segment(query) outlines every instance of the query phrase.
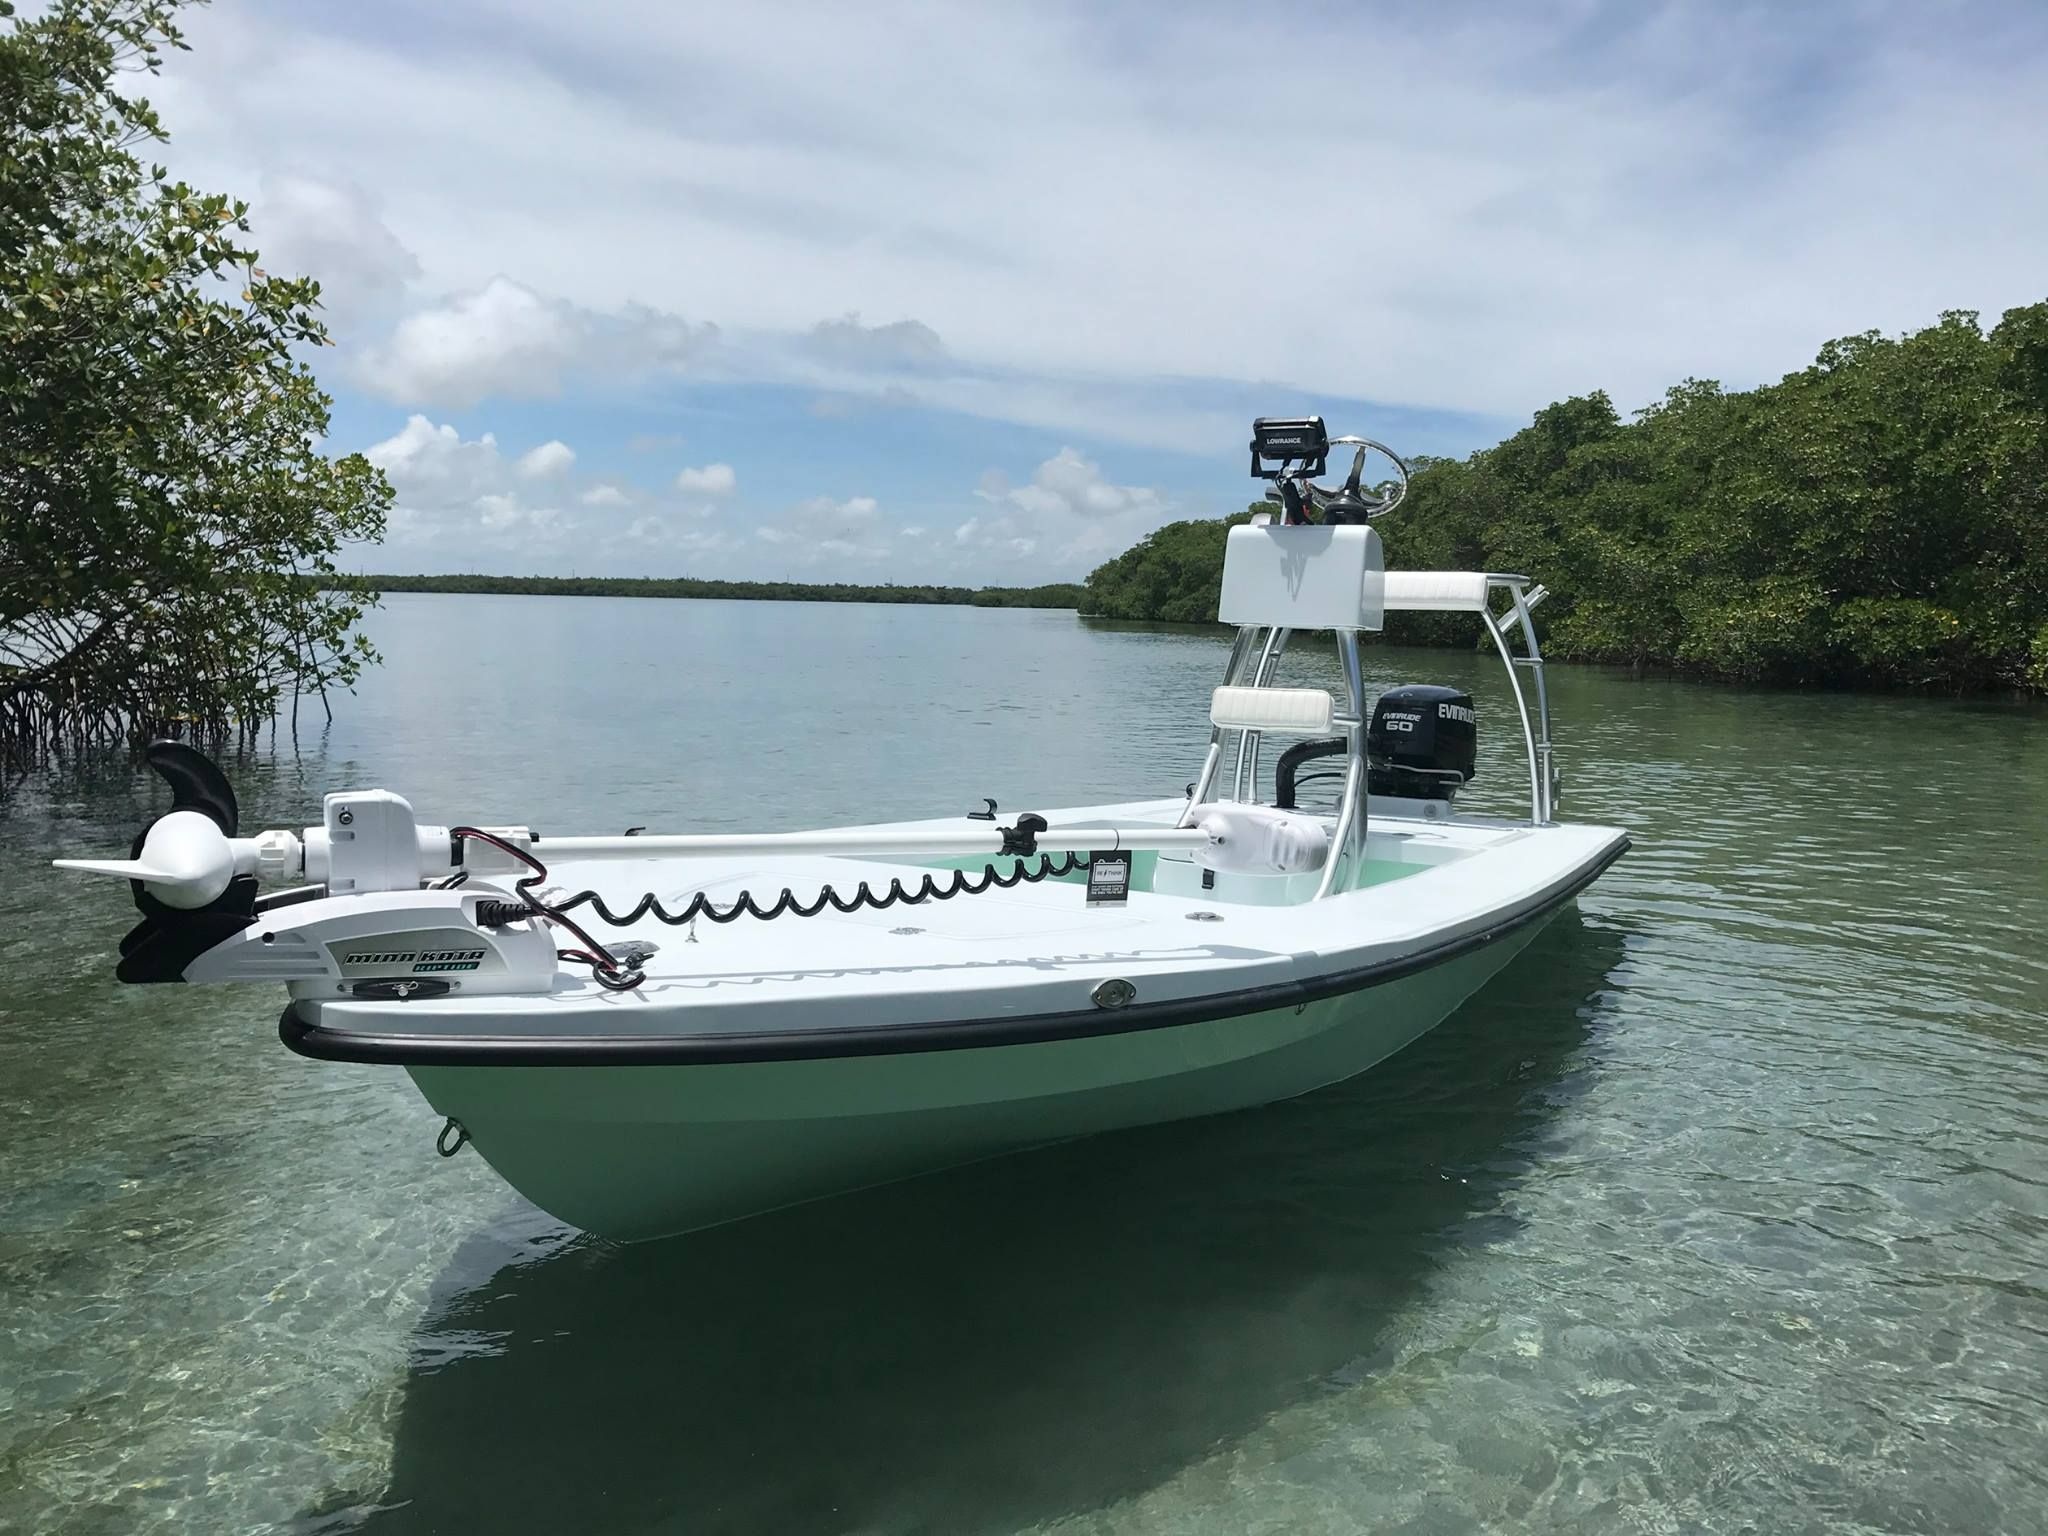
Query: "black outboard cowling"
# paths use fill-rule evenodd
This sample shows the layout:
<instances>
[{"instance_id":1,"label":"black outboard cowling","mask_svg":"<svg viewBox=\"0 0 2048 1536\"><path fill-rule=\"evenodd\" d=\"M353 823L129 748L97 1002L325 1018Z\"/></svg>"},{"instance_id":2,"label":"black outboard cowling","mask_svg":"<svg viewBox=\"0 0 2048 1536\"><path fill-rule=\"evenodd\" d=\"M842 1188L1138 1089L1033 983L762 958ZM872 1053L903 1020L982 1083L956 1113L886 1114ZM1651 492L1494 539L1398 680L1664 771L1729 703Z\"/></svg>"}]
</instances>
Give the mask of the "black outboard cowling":
<instances>
[{"instance_id":1,"label":"black outboard cowling","mask_svg":"<svg viewBox=\"0 0 2048 1536\"><path fill-rule=\"evenodd\" d=\"M1368 791L1373 794L1449 801L1476 772L1477 720L1470 694L1441 685L1413 684L1388 689L1376 702L1367 732Z\"/></svg>"}]
</instances>

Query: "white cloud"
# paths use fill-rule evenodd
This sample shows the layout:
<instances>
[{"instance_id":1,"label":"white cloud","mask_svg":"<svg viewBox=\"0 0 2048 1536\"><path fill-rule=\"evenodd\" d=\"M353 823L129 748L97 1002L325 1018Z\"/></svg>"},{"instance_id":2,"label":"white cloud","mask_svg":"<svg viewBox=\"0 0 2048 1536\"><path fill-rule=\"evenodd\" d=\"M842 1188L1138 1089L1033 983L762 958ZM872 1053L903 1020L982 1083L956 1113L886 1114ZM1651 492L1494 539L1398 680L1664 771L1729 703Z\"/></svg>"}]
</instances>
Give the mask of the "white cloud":
<instances>
[{"instance_id":1,"label":"white cloud","mask_svg":"<svg viewBox=\"0 0 2048 1536\"><path fill-rule=\"evenodd\" d=\"M814 526L828 526L851 523L866 523L876 516L879 506L875 498L862 495L839 500L823 496L811 498L799 504L796 509L799 519Z\"/></svg>"},{"instance_id":2,"label":"white cloud","mask_svg":"<svg viewBox=\"0 0 2048 1536\"><path fill-rule=\"evenodd\" d=\"M732 494L737 487L737 476L732 466L721 462L698 467L686 467L677 474L674 483L677 489L697 495L724 496Z\"/></svg>"},{"instance_id":3,"label":"white cloud","mask_svg":"<svg viewBox=\"0 0 2048 1536\"><path fill-rule=\"evenodd\" d=\"M857 370L928 366L946 362L946 350L937 332L919 320L906 319L875 326L862 325L858 313L850 313L838 319L819 322L808 335L811 348L823 358Z\"/></svg>"},{"instance_id":4,"label":"white cloud","mask_svg":"<svg viewBox=\"0 0 2048 1536\"><path fill-rule=\"evenodd\" d=\"M815 545L816 554L830 560L848 560L875 561L884 558L885 552L859 539L828 538Z\"/></svg>"},{"instance_id":5,"label":"white cloud","mask_svg":"<svg viewBox=\"0 0 2048 1536\"><path fill-rule=\"evenodd\" d=\"M491 432L467 439L454 427L414 413L399 431L364 451L394 485L394 506L382 547L350 552L355 566L389 571L478 570L525 574L557 568L565 555L573 555L583 569L620 574L672 574L682 567L662 565L662 556L721 559L747 546L743 535L732 532L722 502L670 498L609 479L578 485L573 450L555 438L516 458L506 457ZM856 497L839 503L826 498L799 504L792 514L794 527L767 536L821 546L845 520L874 515L873 499Z\"/></svg>"},{"instance_id":6,"label":"white cloud","mask_svg":"<svg viewBox=\"0 0 2048 1536\"><path fill-rule=\"evenodd\" d=\"M380 202L351 181L331 181L292 172L267 169L261 173L251 212L252 228L265 270L276 276L314 276L321 284L321 304L331 328L344 343L358 340L360 331L402 298L406 286L421 274L419 260L384 222Z\"/></svg>"},{"instance_id":7,"label":"white cloud","mask_svg":"<svg viewBox=\"0 0 2048 1536\"><path fill-rule=\"evenodd\" d=\"M1161 18L1134 55L1111 13L996 6L953 12L937 27L911 5L795 6L769 27L748 9L470 1L430 34L312 22L296 8L229 4L195 14L158 90L178 170L209 186L248 187L288 172L377 188L377 214L438 300L378 347L369 376L390 398L452 406L490 389L546 394L589 358L576 318L698 313L825 367L1010 371L1024 396L1049 379L1278 378L1321 393L1518 413L1566 392L1604 385L1631 404L1690 372L1750 382L1801 364L1826 335L1922 323L1954 304L1992 310L2041 297L2039 250L2048 243L2048 140L2027 131L2048 93L2048 17L2036 6L1869 6L1846 28L1834 12L1797 7L1504 8L1478 26L1442 8L1356 8L1317 16L1327 56L1371 59L1356 88L1317 93L1313 133L1276 108L1266 50L1244 47L1242 18L1197 6ZM409 275L407 263L345 234L327 263ZM1900 188L1937 185L1962 218L1900 217ZM1275 236L1273 208L1297 210L1310 237ZM872 326L818 315L916 317ZM1023 410L988 388L981 409Z\"/></svg>"},{"instance_id":8,"label":"white cloud","mask_svg":"<svg viewBox=\"0 0 2048 1536\"><path fill-rule=\"evenodd\" d=\"M523 398L557 396L572 377L586 386L612 386L655 370L680 366L715 335L715 327L693 325L676 315L633 304L617 312L599 312L545 296L500 274L476 290L455 293L402 319L385 342L361 351L355 369L367 387L391 401L462 408L488 397Z\"/></svg>"},{"instance_id":9,"label":"white cloud","mask_svg":"<svg viewBox=\"0 0 2048 1536\"><path fill-rule=\"evenodd\" d=\"M545 533L553 529L562 519L559 510L550 506L530 506L522 504L516 495L505 493L492 493L478 497L475 503L478 519L485 529L495 532L519 531Z\"/></svg>"},{"instance_id":10,"label":"white cloud","mask_svg":"<svg viewBox=\"0 0 2048 1536\"><path fill-rule=\"evenodd\" d=\"M550 440L522 455L517 464L518 473L527 478L548 478L564 473L574 464L576 456L573 450L559 440Z\"/></svg>"},{"instance_id":11,"label":"white cloud","mask_svg":"<svg viewBox=\"0 0 2048 1536\"><path fill-rule=\"evenodd\" d=\"M680 528L664 516L644 515L638 518L624 531L627 539L649 547L647 554L636 557L636 568L632 574L657 575L662 573L647 568L647 562L664 555L673 557L706 555L731 550L738 542L722 528Z\"/></svg>"},{"instance_id":12,"label":"white cloud","mask_svg":"<svg viewBox=\"0 0 2048 1536\"><path fill-rule=\"evenodd\" d=\"M1095 463L1068 446L1036 467L1028 484L1013 487L1000 471L985 472L974 494L989 506L954 528L955 546L1010 563L1038 558L1058 576L1076 576L1121 550L1166 519L1172 505L1158 489L1110 482Z\"/></svg>"},{"instance_id":13,"label":"white cloud","mask_svg":"<svg viewBox=\"0 0 2048 1536\"><path fill-rule=\"evenodd\" d=\"M487 432L477 439L465 441L453 425L436 425L423 415L413 414L397 434L364 450L368 460L384 471L403 500L409 493L439 502L471 498L496 484L504 472L495 437Z\"/></svg>"},{"instance_id":14,"label":"white cloud","mask_svg":"<svg viewBox=\"0 0 2048 1536\"><path fill-rule=\"evenodd\" d=\"M1040 538L1024 532L1020 520L1007 516L971 517L954 530L954 543L961 551L996 555L1011 560L1032 556L1040 548Z\"/></svg>"},{"instance_id":15,"label":"white cloud","mask_svg":"<svg viewBox=\"0 0 2048 1536\"><path fill-rule=\"evenodd\" d=\"M1144 537L1175 512L1171 499L1149 485L1119 485L1102 473L1102 468L1071 449L1063 449L1036 467L1024 485L1012 485L1008 476L993 468L982 476L974 496L986 506L952 529L953 567L1012 582L1075 579Z\"/></svg>"},{"instance_id":16,"label":"white cloud","mask_svg":"<svg viewBox=\"0 0 2048 1536\"><path fill-rule=\"evenodd\" d=\"M667 374L790 387L779 404L813 426L820 484L851 485L866 471L838 418L880 413L921 474L951 475L918 438L932 409L1023 423L1113 464L1092 483L1060 464L968 504L954 484L890 485L891 510L935 530L928 548L899 539L892 574L952 560L957 573L1038 577L1172 511L1144 482L1193 479L1159 466L1114 468L1117 442L1163 445L1221 463L1242 444L1247 398L1380 400L1516 416L1565 393L1605 386L1627 408L1689 373L1751 383L1803 364L1825 336L1922 324L1948 306L1997 310L2040 298L2048 222L2048 139L2030 130L2048 93L2048 9L1965 0L1937 9L1876 0L1842 17L1810 6L1494 8L1481 25L1446 7L1324 8L1316 32L1329 57L1369 60L1355 87L1316 94L1313 132L1278 110L1266 53L1245 47L1243 18L1198 5L1151 17L1135 52L1119 10L1002 5L956 8L938 25L906 0L849 8L794 2L765 28L749 9L450 0L440 29L372 28L350 13L226 0L184 18L190 43L149 90L173 135L160 157L203 188L250 193L267 270L306 269L326 283L343 345L321 359L322 377L443 418L489 397L567 397L592 413L555 426L595 460L597 414L637 390L635 423L689 426L638 445L705 458L748 439L667 412ZM501 462L459 503L442 494L498 455L490 436L411 445L379 444L410 473L395 530L462 515L474 537L479 495L540 493ZM572 478L546 498L608 527L632 515ZM769 396L704 391L684 406L741 416ZM1940 187L1948 218L1902 214L1902 189ZM693 520L664 487L633 494L632 511ZM1410 443L1344 410L1342 424ZM1274 208L1307 233L1275 234Z\"/></svg>"},{"instance_id":17,"label":"white cloud","mask_svg":"<svg viewBox=\"0 0 2048 1536\"><path fill-rule=\"evenodd\" d=\"M1132 512L1153 512L1164 504L1160 493L1150 488L1114 485L1103 479L1100 468L1070 447L1063 447L1058 454L1038 465L1029 484L1010 489L998 471L985 475L977 494L990 501L1007 504L1034 516L1080 515L1102 517Z\"/></svg>"},{"instance_id":18,"label":"white cloud","mask_svg":"<svg viewBox=\"0 0 2048 1536\"><path fill-rule=\"evenodd\" d=\"M487 394L552 394L558 392L561 369L575 342L563 306L551 304L521 285L497 276L478 292L458 295L402 320L387 343L364 353L358 369L371 388L393 401L468 407Z\"/></svg>"},{"instance_id":19,"label":"white cloud","mask_svg":"<svg viewBox=\"0 0 2048 1536\"><path fill-rule=\"evenodd\" d=\"M506 460L491 432L466 440L455 427L414 414L397 433L365 450L365 455L386 474L394 490L394 509L381 548L354 552L352 559L388 570L495 568L526 573L582 528L577 519L563 511L557 499L574 453L554 440L515 461ZM542 472L530 468L538 456Z\"/></svg>"},{"instance_id":20,"label":"white cloud","mask_svg":"<svg viewBox=\"0 0 2048 1536\"><path fill-rule=\"evenodd\" d=\"M756 537L766 543L785 548L798 563L810 568L848 562L873 563L886 558L892 547L887 533L881 526L879 501L872 496L857 495L841 499L820 495L795 504L778 522L756 527ZM830 571L817 571L818 579L830 579Z\"/></svg>"}]
</instances>

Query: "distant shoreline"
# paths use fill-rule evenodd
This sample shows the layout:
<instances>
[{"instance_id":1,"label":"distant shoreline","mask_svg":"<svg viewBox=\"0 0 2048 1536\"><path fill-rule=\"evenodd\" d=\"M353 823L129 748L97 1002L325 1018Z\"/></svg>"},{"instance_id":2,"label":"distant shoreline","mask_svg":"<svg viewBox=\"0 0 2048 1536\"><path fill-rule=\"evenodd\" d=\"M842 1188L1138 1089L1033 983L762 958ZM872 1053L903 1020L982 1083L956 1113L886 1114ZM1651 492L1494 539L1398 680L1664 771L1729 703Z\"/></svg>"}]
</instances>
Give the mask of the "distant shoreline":
<instances>
[{"instance_id":1,"label":"distant shoreline","mask_svg":"<svg viewBox=\"0 0 2048 1536\"><path fill-rule=\"evenodd\" d=\"M1024 588L917 585L735 581L689 578L509 577L474 574L430 575L372 575L353 578L372 591L486 595L531 595L877 603L1053 609L1077 608L1084 590L1080 583L1057 583Z\"/></svg>"}]
</instances>

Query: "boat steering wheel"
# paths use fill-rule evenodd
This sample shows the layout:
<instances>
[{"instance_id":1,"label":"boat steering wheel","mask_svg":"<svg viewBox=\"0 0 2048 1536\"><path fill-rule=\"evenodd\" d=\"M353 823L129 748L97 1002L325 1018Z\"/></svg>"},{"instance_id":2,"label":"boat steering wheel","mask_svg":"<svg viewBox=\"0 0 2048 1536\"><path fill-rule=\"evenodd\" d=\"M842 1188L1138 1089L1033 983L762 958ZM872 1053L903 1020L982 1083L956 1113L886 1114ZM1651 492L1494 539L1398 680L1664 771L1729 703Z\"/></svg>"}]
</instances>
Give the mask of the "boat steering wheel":
<instances>
[{"instance_id":1,"label":"boat steering wheel","mask_svg":"<svg viewBox=\"0 0 2048 1536\"><path fill-rule=\"evenodd\" d=\"M1356 449L1349 475L1339 487L1327 487L1308 479L1306 474L1283 478L1280 482L1285 521L1289 523L1363 524L1394 510L1405 498L1411 481L1406 463L1386 445L1362 437L1346 436L1330 439L1330 447L1350 446ZM1361 486L1361 475L1369 452L1383 455L1394 467L1396 480L1369 488Z\"/></svg>"}]
</instances>

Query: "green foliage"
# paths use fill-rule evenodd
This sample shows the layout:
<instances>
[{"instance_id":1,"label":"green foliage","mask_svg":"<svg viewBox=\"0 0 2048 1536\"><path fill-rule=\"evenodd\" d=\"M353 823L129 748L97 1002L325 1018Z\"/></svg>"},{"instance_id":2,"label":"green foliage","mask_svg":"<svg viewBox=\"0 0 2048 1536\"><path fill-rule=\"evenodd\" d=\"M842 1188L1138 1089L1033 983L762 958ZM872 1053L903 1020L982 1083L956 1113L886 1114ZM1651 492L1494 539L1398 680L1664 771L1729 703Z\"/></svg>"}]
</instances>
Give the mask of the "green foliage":
<instances>
[{"instance_id":1,"label":"green foliage","mask_svg":"<svg viewBox=\"0 0 2048 1536\"><path fill-rule=\"evenodd\" d=\"M1079 606L1084 590L1080 583L1062 582L1023 588L980 588L964 599L948 599L948 601L963 600L974 606L1058 609L1074 609ZM895 601L890 597L869 597L867 601ZM960 590L947 588L937 590L949 592ZM883 588L884 593L898 589Z\"/></svg>"},{"instance_id":2,"label":"green foliage","mask_svg":"<svg viewBox=\"0 0 2048 1536\"><path fill-rule=\"evenodd\" d=\"M2026 686L2036 691L2048 693L2048 623L2044 623L2033 637L2030 645L2026 670L2023 680Z\"/></svg>"},{"instance_id":3,"label":"green foliage","mask_svg":"<svg viewBox=\"0 0 2048 1536\"><path fill-rule=\"evenodd\" d=\"M2048 302L2009 312L1987 335L1967 312L1896 340L1869 333L1828 344L1812 366L1767 387L1731 395L1712 382L1689 380L1626 424L1600 392L1545 407L1523 431L1462 461L1419 460L1408 500L1379 524L1391 567L1520 571L1545 582L1553 596L1538 612L1547 650L1561 657L1661 667L1730 680L1958 689L2011 686L2048 691ZM1132 617L1213 618L1224 523L1177 524L1092 574L1085 611ZM1469 615L1390 615L1389 640L1470 644L1480 629Z\"/></svg>"},{"instance_id":4,"label":"green foliage","mask_svg":"<svg viewBox=\"0 0 2048 1536\"><path fill-rule=\"evenodd\" d=\"M1084 615L1121 619L1139 619L1172 622L1216 622L1218 588L1228 528L1247 521L1256 511L1277 511L1277 507L1262 503L1227 519L1181 521L1161 527L1127 552L1097 568L1088 578L1079 607Z\"/></svg>"},{"instance_id":5,"label":"green foliage","mask_svg":"<svg viewBox=\"0 0 2048 1536\"><path fill-rule=\"evenodd\" d=\"M361 578L362 585L375 593L406 592L843 602L1061 609L1076 608L1084 589L1076 583L1057 583L1027 588L979 588L908 585L817 584L678 578L513 577L466 574L460 575L374 575Z\"/></svg>"},{"instance_id":6,"label":"green foliage","mask_svg":"<svg viewBox=\"0 0 2048 1536\"><path fill-rule=\"evenodd\" d=\"M165 136L149 104L124 92L181 42L173 0L58 0L31 21L0 6L0 276L0 756L23 757L60 742L139 736L181 724L198 736L251 728L274 713L282 690L347 685L369 652L352 628L367 597L358 585L336 575L330 558L342 541L378 537L391 494L381 475L358 454L332 461L318 451L330 405L292 349L325 343L315 281L264 274L249 244L245 204L195 190L133 152Z\"/></svg>"}]
</instances>

